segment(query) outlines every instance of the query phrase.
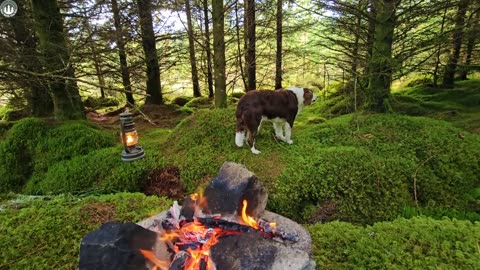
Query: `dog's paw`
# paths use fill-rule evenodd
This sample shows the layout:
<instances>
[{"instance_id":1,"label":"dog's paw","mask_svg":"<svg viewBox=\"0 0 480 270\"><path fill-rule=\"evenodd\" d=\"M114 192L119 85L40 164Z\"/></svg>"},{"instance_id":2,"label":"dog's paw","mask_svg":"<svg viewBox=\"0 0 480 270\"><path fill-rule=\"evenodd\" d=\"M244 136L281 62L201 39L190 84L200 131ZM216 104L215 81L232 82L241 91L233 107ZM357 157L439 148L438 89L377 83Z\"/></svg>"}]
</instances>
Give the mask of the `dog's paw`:
<instances>
[{"instance_id":1,"label":"dog's paw","mask_svg":"<svg viewBox=\"0 0 480 270\"><path fill-rule=\"evenodd\" d=\"M261 153L262 152L254 148L251 148L251 151L252 153L257 155Z\"/></svg>"},{"instance_id":2,"label":"dog's paw","mask_svg":"<svg viewBox=\"0 0 480 270\"><path fill-rule=\"evenodd\" d=\"M276 138L282 141L285 141L285 137L281 135L276 135Z\"/></svg>"},{"instance_id":3,"label":"dog's paw","mask_svg":"<svg viewBox=\"0 0 480 270\"><path fill-rule=\"evenodd\" d=\"M290 139L290 140L285 141L289 144L293 144L293 140Z\"/></svg>"}]
</instances>

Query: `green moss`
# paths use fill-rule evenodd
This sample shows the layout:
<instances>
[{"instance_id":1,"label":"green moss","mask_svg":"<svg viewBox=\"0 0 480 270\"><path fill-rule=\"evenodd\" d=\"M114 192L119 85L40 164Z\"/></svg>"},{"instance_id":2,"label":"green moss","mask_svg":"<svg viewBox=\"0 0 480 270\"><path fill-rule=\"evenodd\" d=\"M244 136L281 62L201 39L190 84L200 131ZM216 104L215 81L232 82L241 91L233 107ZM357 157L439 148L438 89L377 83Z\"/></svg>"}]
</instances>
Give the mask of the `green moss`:
<instances>
[{"instance_id":1,"label":"green moss","mask_svg":"<svg viewBox=\"0 0 480 270\"><path fill-rule=\"evenodd\" d=\"M361 227L342 222L333 222L325 224L317 224L309 227L313 244L313 256L319 269L480 269L480 254L478 250L478 235L480 235L480 223L445 219L439 220L423 217L418 217L411 219L398 219L392 222L385 222L377 223L372 226Z\"/></svg>"},{"instance_id":2,"label":"green moss","mask_svg":"<svg viewBox=\"0 0 480 270\"><path fill-rule=\"evenodd\" d=\"M454 89L435 88L430 86L425 86L419 85L412 87L408 87L396 92L393 96L393 110L399 113L410 115L420 115L448 121L454 124L455 126L479 133L480 131L479 117L480 113L480 80L474 79L472 80L456 82Z\"/></svg>"},{"instance_id":3,"label":"green moss","mask_svg":"<svg viewBox=\"0 0 480 270\"><path fill-rule=\"evenodd\" d=\"M260 134L257 138L257 147L263 152L259 156L251 154L250 150L246 147L240 149L234 144L235 128L235 116L233 107L226 109L204 110L197 111L182 121L172 132L164 146L166 159L168 163L174 164L179 167L184 184L190 192L195 190L216 175L221 165L226 161L234 161L244 164L258 175L267 187L272 186L282 167L282 161L280 157L281 144L272 139L273 129L270 124L264 125Z\"/></svg>"},{"instance_id":4,"label":"green moss","mask_svg":"<svg viewBox=\"0 0 480 270\"><path fill-rule=\"evenodd\" d=\"M0 192L17 191L22 187L33 172L34 162L33 156L35 152L36 145L44 138L47 131L47 125L41 120L33 118L26 118L15 124L7 133L6 137L0 144Z\"/></svg>"},{"instance_id":5,"label":"green moss","mask_svg":"<svg viewBox=\"0 0 480 270\"><path fill-rule=\"evenodd\" d=\"M303 213L302 218L306 219L313 206L321 209L323 205L332 201L339 205L336 214L340 219L355 222L377 221L395 218L402 206L414 204L414 189L416 189L418 203L422 206L434 205L438 207L464 209L472 203L471 193L479 185L477 176L480 172L480 165L477 157L480 156L480 138L476 135L460 130L445 122L424 118L417 118L395 115L372 114L355 116L349 115L333 119L322 124L304 126L296 138L296 143L288 148L286 166L278 179L277 188L268 204L273 209L290 217L299 219L298 213Z\"/></svg>"},{"instance_id":6,"label":"green moss","mask_svg":"<svg viewBox=\"0 0 480 270\"><path fill-rule=\"evenodd\" d=\"M15 202L15 208L8 207L0 212L0 233L2 237L0 244L0 269L76 269L78 265L80 242L83 236L108 221L137 222L164 210L171 206L171 201L165 198L153 197L147 197L142 194L119 193L114 195L92 196L82 198L69 196L64 196L49 198L48 197L19 201Z\"/></svg>"}]
</instances>

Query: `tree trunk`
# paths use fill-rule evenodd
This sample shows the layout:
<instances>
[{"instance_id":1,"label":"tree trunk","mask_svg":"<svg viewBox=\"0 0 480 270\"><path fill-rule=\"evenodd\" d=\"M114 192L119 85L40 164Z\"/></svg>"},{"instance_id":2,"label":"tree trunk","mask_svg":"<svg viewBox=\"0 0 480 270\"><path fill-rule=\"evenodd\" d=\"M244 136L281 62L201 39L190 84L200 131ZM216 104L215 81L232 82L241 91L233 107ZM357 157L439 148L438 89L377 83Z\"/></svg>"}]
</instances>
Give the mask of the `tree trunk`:
<instances>
[{"instance_id":1,"label":"tree trunk","mask_svg":"<svg viewBox=\"0 0 480 270\"><path fill-rule=\"evenodd\" d=\"M283 16L283 1L281 0L277 0L277 4L276 25L276 34L277 38L276 45L276 66L275 85L275 89L279 89L282 88L282 34L283 28L282 30Z\"/></svg>"},{"instance_id":2,"label":"tree trunk","mask_svg":"<svg viewBox=\"0 0 480 270\"><path fill-rule=\"evenodd\" d=\"M203 0L204 23L205 25L205 47L207 59L207 81L208 85L209 95L210 98L214 97L213 82L212 61L210 42L210 32L209 28L208 9L208 2L207 0Z\"/></svg>"},{"instance_id":3,"label":"tree trunk","mask_svg":"<svg viewBox=\"0 0 480 270\"><path fill-rule=\"evenodd\" d=\"M360 12L357 12L357 14L355 14L356 18L356 23L355 28L356 30L354 34L354 42L352 50L352 54L351 65L352 65L351 69L352 77L355 77L357 73L357 69L359 54L359 45L360 37L362 30L362 26L361 24L362 20ZM361 0L359 1L358 2L357 7L359 11L362 10L363 1Z\"/></svg>"},{"instance_id":4,"label":"tree trunk","mask_svg":"<svg viewBox=\"0 0 480 270\"><path fill-rule=\"evenodd\" d=\"M212 18L213 22L214 56L214 65L215 87L215 106L218 108L226 107L226 77L225 68L226 64L225 57L224 25L224 12L223 14L224 5L223 0L212 0Z\"/></svg>"},{"instance_id":5,"label":"tree trunk","mask_svg":"<svg viewBox=\"0 0 480 270\"><path fill-rule=\"evenodd\" d=\"M193 88L193 96L196 97L200 97L201 95L198 77L198 72L196 64L195 51L194 31L193 30L192 17L191 13L190 0L185 0L185 4L187 19L187 28L189 44L189 52L191 67L192 78Z\"/></svg>"},{"instance_id":6,"label":"tree trunk","mask_svg":"<svg viewBox=\"0 0 480 270\"><path fill-rule=\"evenodd\" d=\"M147 94L149 95L146 99L146 104L163 104L163 100L161 88L159 63L157 58L156 43L153 27L151 0L137 0L142 36L142 44L144 51L147 70Z\"/></svg>"},{"instance_id":7,"label":"tree trunk","mask_svg":"<svg viewBox=\"0 0 480 270\"><path fill-rule=\"evenodd\" d=\"M440 62L440 57L442 49L442 42L439 42L437 49L436 55L436 59L435 64L433 75L433 86L436 87L438 86L438 70ZM446 16L448 10L448 6L446 6L444 10L444 13L442 19L440 31L439 36L443 35Z\"/></svg>"},{"instance_id":8,"label":"tree trunk","mask_svg":"<svg viewBox=\"0 0 480 270\"><path fill-rule=\"evenodd\" d=\"M15 40L20 49L19 58L19 65L26 70L32 72L37 72L42 70L39 57L36 50L37 45L36 38L31 26L27 26L28 23L32 23L26 14L25 8L27 3L24 0L20 1L16 1L18 8L16 15L12 17L10 21L14 30ZM48 91L48 84L44 79L36 78L27 82L27 86L29 90L26 94L27 102L33 116L40 117L51 116L54 112L53 100Z\"/></svg>"},{"instance_id":9,"label":"tree trunk","mask_svg":"<svg viewBox=\"0 0 480 270\"><path fill-rule=\"evenodd\" d=\"M246 0L246 32L247 46L245 58L245 62L247 75L247 91L256 89L256 70L255 47L256 40L255 29L255 0Z\"/></svg>"},{"instance_id":10,"label":"tree trunk","mask_svg":"<svg viewBox=\"0 0 480 270\"><path fill-rule=\"evenodd\" d=\"M395 23L395 14L397 2L396 0L375 0L376 19L372 55L369 61L369 84L366 92L366 101L365 108L368 110L378 112L386 112L387 108L385 103L390 95L390 89L392 77L392 48Z\"/></svg>"},{"instance_id":11,"label":"tree trunk","mask_svg":"<svg viewBox=\"0 0 480 270\"><path fill-rule=\"evenodd\" d=\"M238 1L236 1L235 4L235 11L236 25L235 25L237 41L237 53L238 65L240 69L241 76L244 87L246 89L248 88L247 85L244 68L242 60L242 56L243 56L241 49L241 43L242 41L240 33L240 22L238 14Z\"/></svg>"},{"instance_id":12,"label":"tree trunk","mask_svg":"<svg viewBox=\"0 0 480 270\"><path fill-rule=\"evenodd\" d=\"M43 54L43 60L46 70L53 75L61 76L70 78L69 80L57 78L52 79L49 84L49 88L53 97L54 111L54 115L58 120L77 119L84 119L85 117L83 104L76 84L74 71L73 67L70 63L70 54L67 47L67 44L63 30L63 22L58 5L56 0L32 0L32 11L35 22L35 27L40 43L40 48Z\"/></svg>"},{"instance_id":13,"label":"tree trunk","mask_svg":"<svg viewBox=\"0 0 480 270\"><path fill-rule=\"evenodd\" d=\"M461 71L460 75L460 79L463 80L467 80L467 77L470 66L471 63L473 50L476 44L476 39L478 34L480 15L480 11L477 11L475 20L474 20L473 24L470 25L467 36L468 37L467 42L467 46L465 54L465 59L464 66Z\"/></svg>"},{"instance_id":14,"label":"tree trunk","mask_svg":"<svg viewBox=\"0 0 480 270\"><path fill-rule=\"evenodd\" d=\"M365 63L365 75L369 76L370 72L369 67L369 62L372 57L373 49L373 45L375 32L376 20L376 13L374 1L376 0L367 0L370 10L368 20L368 28L367 33L366 48L367 54L366 58L368 59Z\"/></svg>"},{"instance_id":15,"label":"tree trunk","mask_svg":"<svg viewBox=\"0 0 480 270\"><path fill-rule=\"evenodd\" d=\"M454 83L454 78L457 65L460 53L464 31L465 23L465 15L469 4L469 0L460 0L456 16L455 17L455 28L453 34L452 48L451 53L449 59L445 68L444 76L442 86L448 88L453 87Z\"/></svg>"},{"instance_id":16,"label":"tree trunk","mask_svg":"<svg viewBox=\"0 0 480 270\"><path fill-rule=\"evenodd\" d=\"M96 49L95 46L93 38L93 33L91 27L87 18L84 21L84 26L89 36L93 39L88 43L90 47L90 50L92 54L92 58L97 77L99 82L101 97L105 99L105 81L104 79L100 61L99 60L98 54Z\"/></svg>"},{"instance_id":17,"label":"tree trunk","mask_svg":"<svg viewBox=\"0 0 480 270\"><path fill-rule=\"evenodd\" d=\"M120 11L118 5L117 0L111 0L113 17L114 17L114 21L116 41L118 49L120 63L122 76L122 83L124 87L127 103L128 104L134 105L135 101L133 97L130 79L130 73L128 68L126 52L125 51L125 42L124 42L122 26L120 16Z\"/></svg>"}]
</instances>

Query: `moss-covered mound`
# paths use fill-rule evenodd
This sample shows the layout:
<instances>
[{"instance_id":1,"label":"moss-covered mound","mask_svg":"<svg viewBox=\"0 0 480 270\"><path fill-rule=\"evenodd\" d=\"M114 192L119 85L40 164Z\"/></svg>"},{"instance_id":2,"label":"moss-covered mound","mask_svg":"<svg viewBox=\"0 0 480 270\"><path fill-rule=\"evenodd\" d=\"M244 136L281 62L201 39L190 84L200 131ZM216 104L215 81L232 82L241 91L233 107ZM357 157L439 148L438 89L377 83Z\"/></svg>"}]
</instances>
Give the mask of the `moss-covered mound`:
<instances>
[{"instance_id":1,"label":"moss-covered mound","mask_svg":"<svg viewBox=\"0 0 480 270\"><path fill-rule=\"evenodd\" d=\"M199 111L186 119L174 130L165 146L168 162L179 166L185 186L192 191L215 174L224 161L230 160L242 163L259 176L270 191L269 205L270 209L300 221L312 221L338 219L354 222L368 223L395 218L407 206L471 209L476 208L474 190L479 184L480 165L478 158L480 154L480 137L457 128L446 122L423 118L394 115L347 115L322 123L311 123L309 113L305 112L298 120L293 132L294 145L290 145L274 140L272 125L264 124L256 145L262 152L259 156L251 154L247 147L240 149L234 145L235 119L233 109Z\"/></svg>"},{"instance_id":2,"label":"moss-covered mound","mask_svg":"<svg viewBox=\"0 0 480 270\"><path fill-rule=\"evenodd\" d=\"M348 115L315 125L306 125L297 135L297 143L288 148L288 161L278 180L270 205L277 210L291 217L302 215L304 219L314 218L326 203L336 205L333 217L354 222L371 222L394 218L403 207L413 205L465 209L475 203L474 189L479 186L480 163L478 157L480 153L480 137L456 128L448 123L427 118L392 115L372 115L356 116Z\"/></svg>"},{"instance_id":3,"label":"moss-covered mound","mask_svg":"<svg viewBox=\"0 0 480 270\"><path fill-rule=\"evenodd\" d=\"M126 163L120 160L122 148L115 134L103 130L98 127L84 121L67 122L60 124L50 125L41 120L33 118L21 120L11 128L0 145L0 192L15 191L21 191L28 194L48 194L98 192L139 191L149 170L163 166L162 152L159 145L162 141L159 137L165 137L169 133L162 129L154 130L145 138L152 138L152 141L139 139L147 154L144 159L131 163Z\"/></svg>"},{"instance_id":4,"label":"moss-covered mound","mask_svg":"<svg viewBox=\"0 0 480 270\"><path fill-rule=\"evenodd\" d=\"M333 222L325 224L319 224L309 227L313 243L313 256L317 264L318 269L480 269L480 254L478 248L478 237L480 233L480 223L472 223L468 221L448 220L450 219L436 220L425 217L418 217L410 219L399 219L392 222L381 222L368 227L355 226L349 223L341 222Z\"/></svg>"},{"instance_id":5,"label":"moss-covered mound","mask_svg":"<svg viewBox=\"0 0 480 270\"><path fill-rule=\"evenodd\" d=\"M480 121L477 120L480 118L480 80L457 81L454 89L435 88L430 86L421 85L417 85L405 88L393 95L393 100L392 105L394 110L399 113L417 116L427 116L448 121L459 127L478 133L480 133Z\"/></svg>"},{"instance_id":6,"label":"moss-covered mound","mask_svg":"<svg viewBox=\"0 0 480 270\"><path fill-rule=\"evenodd\" d=\"M199 110L189 117L183 120L172 132L163 147L165 148L165 157L169 163L179 166L182 179L189 192L193 192L200 186L208 182L211 178L215 176L223 162L228 161L233 161L244 164L251 170L257 173L264 182L266 186L272 186L282 167L281 152L280 154L281 147L273 147L280 144L272 139L270 130L266 126L257 139L263 141L257 145L262 152L259 156L254 155L246 148L240 149L234 144L235 130L235 120L234 111L231 107L227 109L205 110Z\"/></svg>"},{"instance_id":7,"label":"moss-covered mound","mask_svg":"<svg viewBox=\"0 0 480 270\"><path fill-rule=\"evenodd\" d=\"M76 269L78 265L80 242L83 236L108 221L137 222L164 210L170 207L171 203L168 199L151 196L147 197L138 193L134 194L121 193L113 195L106 195L97 197L93 196L81 198L68 196L62 196L51 198L42 198L30 199L26 197L19 197L12 201L0 203L1 207L0 214L0 235L2 235L0 243L0 269Z\"/></svg>"}]
</instances>

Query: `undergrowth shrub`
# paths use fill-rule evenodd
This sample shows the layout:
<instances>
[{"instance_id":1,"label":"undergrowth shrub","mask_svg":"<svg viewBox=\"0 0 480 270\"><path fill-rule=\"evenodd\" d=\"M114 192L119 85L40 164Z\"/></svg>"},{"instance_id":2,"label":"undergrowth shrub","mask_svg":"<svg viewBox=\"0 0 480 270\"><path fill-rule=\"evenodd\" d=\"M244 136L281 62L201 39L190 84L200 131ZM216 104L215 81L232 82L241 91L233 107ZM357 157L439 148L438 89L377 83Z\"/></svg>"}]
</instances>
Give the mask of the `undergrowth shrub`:
<instances>
[{"instance_id":1,"label":"undergrowth shrub","mask_svg":"<svg viewBox=\"0 0 480 270\"><path fill-rule=\"evenodd\" d=\"M28 200L24 203L18 201L10 205L4 202L0 214L0 233L2 239L0 243L0 269L22 270L27 269L74 269L78 268L80 242L84 235L91 231L96 229L102 224L109 221L132 222L137 222L164 210L172 205L169 199L152 196L148 197L139 193L118 193L113 195L91 196L81 198L71 196L47 197Z\"/></svg>"},{"instance_id":2,"label":"undergrowth shrub","mask_svg":"<svg viewBox=\"0 0 480 270\"><path fill-rule=\"evenodd\" d=\"M377 223L372 226L363 227L337 221L324 224L318 224L308 227L311 234L313 246L313 257L319 269L480 269L480 254L478 250L478 244L480 232L480 223L476 222L453 220L448 219L436 220L426 217L417 217L410 219L398 219L391 222L385 222Z\"/></svg>"}]
</instances>

